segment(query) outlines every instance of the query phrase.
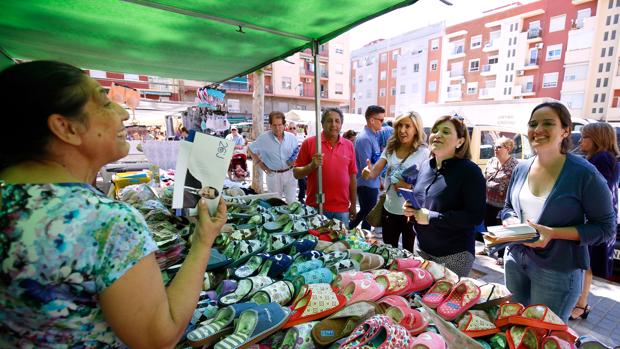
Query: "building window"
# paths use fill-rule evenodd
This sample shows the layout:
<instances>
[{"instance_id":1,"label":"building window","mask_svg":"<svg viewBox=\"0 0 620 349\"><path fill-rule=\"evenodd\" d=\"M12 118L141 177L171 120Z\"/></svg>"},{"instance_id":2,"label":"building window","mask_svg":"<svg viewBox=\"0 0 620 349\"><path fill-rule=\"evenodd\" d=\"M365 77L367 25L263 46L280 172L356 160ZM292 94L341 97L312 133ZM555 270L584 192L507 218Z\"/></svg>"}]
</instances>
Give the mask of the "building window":
<instances>
[{"instance_id":1,"label":"building window","mask_svg":"<svg viewBox=\"0 0 620 349\"><path fill-rule=\"evenodd\" d=\"M380 80L386 80L386 71L384 70L383 69L380 73Z\"/></svg>"},{"instance_id":2,"label":"building window","mask_svg":"<svg viewBox=\"0 0 620 349\"><path fill-rule=\"evenodd\" d=\"M595 114L596 112L596 108L592 108L592 113Z\"/></svg>"},{"instance_id":3,"label":"building window","mask_svg":"<svg viewBox=\"0 0 620 349\"><path fill-rule=\"evenodd\" d=\"M498 57L496 56L492 57L489 57L488 60L488 64L494 64L498 63Z\"/></svg>"},{"instance_id":4,"label":"building window","mask_svg":"<svg viewBox=\"0 0 620 349\"><path fill-rule=\"evenodd\" d=\"M605 71L608 72L610 72L611 68L611 64L609 61L607 64L606 62L606 67Z\"/></svg>"},{"instance_id":5,"label":"building window","mask_svg":"<svg viewBox=\"0 0 620 349\"><path fill-rule=\"evenodd\" d=\"M567 81L572 81L585 80L587 75L588 67L587 65L580 65L578 66L573 66L565 68L565 75L564 80Z\"/></svg>"},{"instance_id":6,"label":"building window","mask_svg":"<svg viewBox=\"0 0 620 349\"><path fill-rule=\"evenodd\" d=\"M550 73L544 74L542 87L545 88L552 88L557 87L558 77L558 72L553 72L555 73Z\"/></svg>"},{"instance_id":7,"label":"building window","mask_svg":"<svg viewBox=\"0 0 620 349\"><path fill-rule=\"evenodd\" d=\"M291 77L282 77L281 84L282 89L290 90L291 88Z\"/></svg>"},{"instance_id":8,"label":"building window","mask_svg":"<svg viewBox=\"0 0 620 349\"><path fill-rule=\"evenodd\" d=\"M413 72L415 73L419 72L419 63L414 63L413 68Z\"/></svg>"},{"instance_id":9,"label":"building window","mask_svg":"<svg viewBox=\"0 0 620 349\"><path fill-rule=\"evenodd\" d=\"M439 39L435 38L437 39L432 39L431 42L431 50L437 50L439 47Z\"/></svg>"},{"instance_id":10,"label":"building window","mask_svg":"<svg viewBox=\"0 0 620 349\"><path fill-rule=\"evenodd\" d=\"M392 60L396 61L397 59L398 61L398 55L399 57L398 50L397 52L396 50L392 52Z\"/></svg>"},{"instance_id":11,"label":"building window","mask_svg":"<svg viewBox=\"0 0 620 349\"><path fill-rule=\"evenodd\" d=\"M553 32L560 31L565 29L566 15L559 15L561 16L556 16L551 18L549 26L549 32Z\"/></svg>"},{"instance_id":12,"label":"building window","mask_svg":"<svg viewBox=\"0 0 620 349\"><path fill-rule=\"evenodd\" d=\"M599 88L601 84L601 80L599 77L596 81L596 87Z\"/></svg>"},{"instance_id":13,"label":"building window","mask_svg":"<svg viewBox=\"0 0 620 349\"><path fill-rule=\"evenodd\" d=\"M459 41L451 42L452 47L452 51L451 54L454 55L462 54L465 52L464 49L464 40L457 40Z\"/></svg>"},{"instance_id":14,"label":"building window","mask_svg":"<svg viewBox=\"0 0 620 349\"><path fill-rule=\"evenodd\" d=\"M594 94L593 101L593 103L597 103L598 101L598 94Z\"/></svg>"},{"instance_id":15,"label":"building window","mask_svg":"<svg viewBox=\"0 0 620 349\"><path fill-rule=\"evenodd\" d=\"M343 84L339 83L336 83L335 86L335 94L340 95L344 94L343 93Z\"/></svg>"},{"instance_id":16,"label":"building window","mask_svg":"<svg viewBox=\"0 0 620 349\"><path fill-rule=\"evenodd\" d=\"M380 61L381 63L385 63L387 60L387 53L382 53L380 56Z\"/></svg>"},{"instance_id":17,"label":"building window","mask_svg":"<svg viewBox=\"0 0 620 349\"><path fill-rule=\"evenodd\" d=\"M372 90L368 89L366 91L366 98L371 98L371 91Z\"/></svg>"},{"instance_id":18,"label":"building window","mask_svg":"<svg viewBox=\"0 0 620 349\"><path fill-rule=\"evenodd\" d=\"M604 46L601 50L601 57L605 57L606 49Z\"/></svg>"},{"instance_id":19,"label":"building window","mask_svg":"<svg viewBox=\"0 0 620 349\"><path fill-rule=\"evenodd\" d=\"M401 85L400 88L400 94L405 94L406 92L406 85Z\"/></svg>"},{"instance_id":20,"label":"building window","mask_svg":"<svg viewBox=\"0 0 620 349\"><path fill-rule=\"evenodd\" d=\"M467 93L468 95L472 95L477 94L478 90L478 82L467 83Z\"/></svg>"},{"instance_id":21,"label":"building window","mask_svg":"<svg viewBox=\"0 0 620 349\"><path fill-rule=\"evenodd\" d=\"M359 75L358 78L358 82L361 82L359 83L363 82L363 75Z\"/></svg>"},{"instance_id":22,"label":"building window","mask_svg":"<svg viewBox=\"0 0 620 349\"><path fill-rule=\"evenodd\" d=\"M386 94L386 90L385 88L381 88L379 91L379 93L380 97L384 97Z\"/></svg>"},{"instance_id":23,"label":"building window","mask_svg":"<svg viewBox=\"0 0 620 349\"><path fill-rule=\"evenodd\" d=\"M419 92L418 83L416 82L415 81L412 85L412 91L410 92L414 93L418 93Z\"/></svg>"},{"instance_id":24,"label":"building window","mask_svg":"<svg viewBox=\"0 0 620 349\"><path fill-rule=\"evenodd\" d=\"M395 109L395 105L390 105L390 106L389 110L391 114L394 114Z\"/></svg>"},{"instance_id":25,"label":"building window","mask_svg":"<svg viewBox=\"0 0 620 349\"><path fill-rule=\"evenodd\" d=\"M124 74L124 78L125 80L134 81L139 81L139 75L137 74L131 74L126 73Z\"/></svg>"},{"instance_id":26,"label":"building window","mask_svg":"<svg viewBox=\"0 0 620 349\"><path fill-rule=\"evenodd\" d=\"M602 107L598 109L599 114L600 113L603 113L604 109L604 107L603 109Z\"/></svg>"},{"instance_id":27,"label":"building window","mask_svg":"<svg viewBox=\"0 0 620 349\"><path fill-rule=\"evenodd\" d=\"M606 98L606 93L602 93L601 96L600 102L603 103L605 102Z\"/></svg>"},{"instance_id":28,"label":"building window","mask_svg":"<svg viewBox=\"0 0 620 349\"><path fill-rule=\"evenodd\" d=\"M436 81L429 81L429 83L428 88L429 92L435 92L436 90Z\"/></svg>"},{"instance_id":29,"label":"building window","mask_svg":"<svg viewBox=\"0 0 620 349\"><path fill-rule=\"evenodd\" d=\"M615 14L614 17L613 24L618 24L618 23L620 16L619 14Z\"/></svg>"},{"instance_id":30,"label":"building window","mask_svg":"<svg viewBox=\"0 0 620 349\"><path fill-rule=\"evenodd\" d=\"M603 63L600 63L599 66L598 72L601 73L603 71L603 67L604 67Z\"/></svg>"},{"instance_id":31,"label":"building window","mask_svg":"<svg viewBox=\"0 0 620 349\"><path fill-rule=\"evenodd\" d=\"M469 61L469 72L475 72L479 71L480 67L480 59L474 59Z\"/></svg>"},{"instance_id":32,"label":"building window","mask_svg":"<svg viewBox=\"0 0 620 349\"><path fill-rule=\"evenodd\" d=\"M610 40L615 40L616 34L616 30L612 30Z\"/></svg>"},{"instance_id":33,"label":"building window","mask_svg":"<svg viewBox=\"0 0 620 349\"><path fill-rule=\"evenodd\" d=\"M508 90L508 95L512 95L512 87L509 87Z\"/></svg>"},{"instance_id":34,"label":"building window","mask_svg":"<svg viewBox=\"0 0 620 349\"><path fill-rule=\"evenodd\" d=\"M396 78L397 74L397 70L395 67L393 70L392 68L391 76L392 78Z\"/></svg>"},{"instance_id":35,"label":"building window","mask_svg":"<svg viewBox=\"0 0 620 349\"><path fill-rule=\"evenodd\" d=\"M343 74L344 70L344 68L343 64L337 63L335 65L335 73L338 74Z\"/></svg>"},{"instance_id":36,"label":"building window","mask_svg":"<svg viewBox=\"0 0 620 349\"><path fill-rule=\"evenodd\" d=\"M396 87L391 87L391 95L394 96L396 95Z\"/></svg>"},{"instance_id":37,"label":"building window","mask_svg":"<svg viewBox=\"0 0 620 349\"><path fill-rule=\"evenodd\" d=\"M438 61L436 60L432 60L430 66L430 70L433 71L437 71L438 67Z\"/></svg>"},{"instance_id":38,"label":"building window","mask_svg":"<svg viewBox=\"0 0 620 349\"><path fill-rule=\"evenodd\" d=\"M334 49L336 54L344 54L344 52L343 45L339 43L335 43L334 45Z\"/></svg>"},{"instance_id":39,"label":"building window","mask_svg":"<svg viewBox=\"0 0 620 349\"><path fill-rule=\"evenodd\" d=\"M480 48L482 44L482 35L476 35L478 36L474 36L471 38L470 47L472 49Z\"/></svg>"},{"instance_id":40,"label":"building window","mask_svg":"<svg viewBox=\"0 0 620 349\"><path fill-rule=\"evenodd\" d=\"M613 55L614 47L612 46L610 46L608 50L608 56L612 57L611 56Z\"/></svg>"},{"instance_id":41,"label":"building window","mask_svg":"<svg viewBox=\"0 0 620 349\"><path fill-rule=\"evenodd\" d=\"M608 7L608 9L612 9L614 1L615 0L609 0Z\"/></svg>"},{"instance_id":42,"label":"building window","mask_svg":"<svg viewBox=\"0 0 620 349\"><path fill-rule=\"evenodd\" d=\"M401 68L401 71L402 75L406 75L407 71L407 67L403 65Z\"/></svg>"},{"instance_id":43,"label":"building window","mask_svg":"<svg viewBox=\"0 0 620 349\"><path fill-rule=\"evenodd\" d=\"M610 15L606 17L606 25L610 25L611 23L611 15Z\"/></svg>"},{"instance_id":44,"label":"building window","mask_svg":"<svg viewBox=\"0 0 620 349\"><path fill-rule=\"evenodd\" d=\"M511 70L510 68L511 71L514 70L514 63L511 63Z\"/></svg>"},{"instance_id":45,"label":"building window","mask_svg":"<svg viewBox=\"0 0 620 349\"><path fill-rule=\"evenodd\" d=\"M557 45L552 45L547 47L547 51L546 60L547 61L559 60L561 58L562 50L562 44L555 44Z\"/></svg>"},{"instance_id":46,"label":"building window","mask_svg":"<svg viewBox=\"0 0 620 349\"><path fill-rule=\"evenodd\" d=\"M362 114L362 109L360 106L357 110L358 115L359 114Z\"/></svg>"},{"instance_id":47,"label":"building window","mask_svg":"<svg viewBox=\"0 0 620 349\"><path fill-rule=\"evenodd\" d=\"M607 41L608 40L609 32L606 31L604 34L604 36L603 41Z\"/></svg>"},{"instance_id":48,"label":"building window","mask_svg":"<svg viewBox=\"0 0 620 349\"><path fill-rule=\"evenodd\" d=\"M603 83L603 87L607 87L608 85L608 78L604 78Z\"/></svg>"},{"instance_id":49,"label":"building window","mask_svg":"<svg viewBox=\"0 0 620 349\"><path fill-rule=\"evenodd\" d=\"M106 79L107 77L107 75L105 71L97 70L89 70L89 75L94 78Z\"/></svg>"}]
</instances>

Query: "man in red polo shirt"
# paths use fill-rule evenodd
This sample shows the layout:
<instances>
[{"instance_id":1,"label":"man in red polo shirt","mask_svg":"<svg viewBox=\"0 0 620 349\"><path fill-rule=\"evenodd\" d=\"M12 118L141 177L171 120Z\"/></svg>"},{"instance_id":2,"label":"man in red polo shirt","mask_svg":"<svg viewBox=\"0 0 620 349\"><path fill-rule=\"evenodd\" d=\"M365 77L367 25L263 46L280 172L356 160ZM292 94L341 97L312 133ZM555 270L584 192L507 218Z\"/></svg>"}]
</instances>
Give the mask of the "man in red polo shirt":
<instances>
[{"instance_id":1,"label":"man in red polo shirt","mask_svg":"<svg viewBox=\"0 0 620 349\"><path fill-rule=\"evenodd\" d=\"M318 190L316 169L322 164L323 184L323 190L325 194L324 215L330 218L335 218L340 220L348 226L350 218L354 218L356 210L356 175L357 171L353 144L348 140L340 136L343 119L342 111L335 108L328 108L323 112L321 120L323 130L321 139L322 145L322 154L316 154L316 136L309 137L303 142L295 164L294 173L295 178L302 178L308 175L307 196L306 203L311 206L318 207L316 195Z\"/></svg>"}]
</instances>

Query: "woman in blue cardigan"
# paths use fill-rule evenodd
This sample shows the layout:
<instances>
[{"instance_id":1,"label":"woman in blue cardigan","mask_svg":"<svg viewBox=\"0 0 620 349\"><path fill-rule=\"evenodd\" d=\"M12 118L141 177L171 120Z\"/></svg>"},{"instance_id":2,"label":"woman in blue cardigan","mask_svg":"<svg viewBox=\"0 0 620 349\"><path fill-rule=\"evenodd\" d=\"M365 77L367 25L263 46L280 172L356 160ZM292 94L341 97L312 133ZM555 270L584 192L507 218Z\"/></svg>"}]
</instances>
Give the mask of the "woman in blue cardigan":
<instances>
[{"instance_id":1,"label":"woman in blue cardigan","mask_svg":"<svg viewBox=\"0 0 620 349\"><path fill-rule=\"evenodd\" d=\"M588 246L607 242L613 237L615 220L610 191L605 182L594 167L584 159L567 153L570 145L571 118L567 108L558 102L542 103L535 107L528 123L528 139L537 155L528 161L520 164L513 173L502 217L504 224L528 223L540 233L540 239L534 242L509 246L505 260L505 281L515 300L524 304L545 304L566 322L581 293L584 273L589 267Z\"/></svg>"}]
</instances>

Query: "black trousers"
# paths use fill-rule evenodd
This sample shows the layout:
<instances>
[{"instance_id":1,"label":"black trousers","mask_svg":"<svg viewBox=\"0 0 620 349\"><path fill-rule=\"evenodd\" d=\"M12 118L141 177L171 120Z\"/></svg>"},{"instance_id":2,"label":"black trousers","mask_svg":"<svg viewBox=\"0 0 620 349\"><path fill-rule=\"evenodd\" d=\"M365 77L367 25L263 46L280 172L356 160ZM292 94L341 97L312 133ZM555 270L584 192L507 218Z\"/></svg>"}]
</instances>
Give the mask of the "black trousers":
<instances>
[{"instance_id":1,"label":"black trousers","mask_svg":"<svg viewBox=\"0 0 620 349\"><path fill-rule=\"evenodd\" d=\"M485 206L485 215L484 222L486 227L490 226L501 225L502 222L498 215L502 208L497 207L487 204ZM501 249L497 251L498 257L503 258L505 249ZM480 241L484 241L482 239L481 234L476 234L476 238L480 237Z\"/></svg>"},{"instance_id":2,"label":"black trousers","mask_svg":"<svg viewBox=\"0 0 620 349\"><path fill-rule=\"evenodd\" d=\"M356 192L357 190L357 197L360 207L360 211L356 213L356 218L349 223L349 228L352 229L358 226L361 221L362 223L362 229L371 229L370 225L365 219L368 214L373 208L378 201L379 189L377 188L372 188L365 186L358 186Z\"/></svg>"},{"instance_id":3,"label":"black trousers","mask_svg":"<svg viewBox=\"0 0 620 349\"><path fill-rule=\"evenodd\" d=\"M413 219L411 219L409 223L404 215L398 215L387 212L383 207L382 216L382 228L383 240L385 243L397 248L402 234L402 247L407 250L413 252L415 237L415 232L413 226Z\"/></svg>"}]
</instances>

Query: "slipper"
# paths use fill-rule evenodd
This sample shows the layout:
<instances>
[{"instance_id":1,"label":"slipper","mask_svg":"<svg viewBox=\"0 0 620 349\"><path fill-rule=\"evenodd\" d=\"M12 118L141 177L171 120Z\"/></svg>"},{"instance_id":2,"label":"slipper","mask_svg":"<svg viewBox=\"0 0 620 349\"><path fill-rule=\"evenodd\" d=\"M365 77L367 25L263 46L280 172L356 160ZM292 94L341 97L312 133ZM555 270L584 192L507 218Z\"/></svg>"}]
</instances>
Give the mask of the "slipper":
<instances>
[{"instance_id":1,"label":"slipper","mask_svg":"<svg viewBox=\"0 0 620 349\"><path fill-rule=\"evenodd\" d=\"M470 337L474 338L487 336L500 332L499 328L495 326L486 313L486 312L479 310L468 310L464 315L457 323L457 328Z\"/></svg>"},{"instance_id":2,"label":"slipper","mask_svg":"<svg viewBox=\"0 0 620 349\"><path fill-rule=\"evenodd\" d=\"M197 328L189 332L187 336L189 343L192 347L197 347L208 346L214 341L227 334L231 333L233 329L233 320L237 318L244 311L252 308L257 305L254 303L239 303L219 309L214 318L203 323Z\"/></svg>"},{"instance_id":3,"label":"slipper","mask_svg":"<svg viewBox=\"0 0 620 349\"><path fill-rule=\"evenodd\" d=\"M346 299L347 304L352 304L363 300L368 301L375 301L379 299L384 296L385 291L385 287L378 283L373 279L361 279L357 280L354 280L348 283L340 292Z\"/></svg>"},{"instance_id":4,"label":"slipper","mask_svg":"<svg viewBox=\"0 0 620 349\"><path fill-rule=\"evenodd\" d=\"M423 260L418 259L414 258L398 258L393 260L389 267L390 270L402 271L403 269L416 268L420 267L422 265L423 261Z\"/></svg>"},{"instance_id":5,"label":"slipper","mask_svg":"<svg viewBox=\"0 0 620 349\"><path fill-rule=\"evenodd\" d=\"M503 327L509 325L509 318L520 315L523 311L525 307L519 303L506 303L504 304L500 304L497 313L497 317L494 324L498 327Z\"/></svg>"},{"instance_id":6,"label":"slipper","mask_svg":"<svg viewBox=\"0 0 620 349\"><path fill-rule=\"evenodd\" d=\"M422 291L427 289L433 285L434 279L431 273L425 269L419 268L407 268L402 270L408 278L409 285L405 293L406 294L410 294L414 292Z\"/></svg>"},{"instance_id":7,"label":"slipper","mask_svg":"<svg viewBox=\"0 0 620 349\"><path fill-rule=\"evenodd\" d=\"M454 285L451 281L445 280L439 280L430 288L422 298L422 302L428 306L433 309L437 308L447 297L452 289Z\"/></svg>"},{"instance_id":8,"label":"slipper","mask_svg":"<svg viewBox=\"0 0 620 349\"><path fill-rule=\"evenodd\" d=\"M515 326L511 326L506 332L506 336L510 349L540 349L539 344L546 333L546 330L540 329L536 329L531 327Z\"/></svg>"},{"instance_id":9,"label":"slipper","mask_svg":"<svg viewBox=\"0 0 620 349\"><path fill-rule=\"evenodd\" d=\"M569 327L566 331L560 331L556 330L554 331L550 331L549 336L554 336L573 344L577 343L577 342L579 338L579 334Z\"/></svg>"},{"instance_id":10,"label":"slipper","mask_svg":"<svg viewBox=\"0 0 620 349\"><path fill-rule=\"evenodd\" d=\"M497 305L504 304L510 301L512 295L508 289L504 285L496 283L490 283L480 286L481 294L480 298L474 309L480 309L484 310Z\"/></svg>"},{"instance_id":11,"label":"slipper","mask_svg":"<svg viewBox=\"0 0 620 349\"><path fill-rule=\"evenodd\" d=\"M421 313L417 310L413 309L408 306L392 306L385 311L385 315L390 317L396 323L404 327L408 331L410 335L415 336L421 333L428 327L429 321L425 319Z\"/></svg>"},{"instance_id":12,"label":"slipper","mask_svg":"<svg viewBox=\"0 0 620 349\"><path fill-rule=\"evenodd\" d=\"M250 301L259 304L265 304L273 302L277 303L281 305L286 305L292 300L294 291L294 286L290 281L282 280L283 281L278 281L259 290L251 297Z\"/></svg>"},{"instance_id":13,"label":"slipper","mask_svg":"<svg viewBox=\"0 0 620 349\"><path fill-rule=\"evenodd\" d=\"M279 330L282 326L290 318L290 309L282 307L276 303L270 303L263 305L258 305L241 313L237 322L234 332L229 336L214 345L214 349L230 349L237 348L242 349L247 348L267 337Z\"/></svg>"},{"instance_id":14,"label":"slipper","mask_svg":"<svg viewBox=\"0 0 620 349\"><path fill-rule=\"evenodd\" d=\"M318 259L320 259L323 254L323 252L315 250L309 250L311 251L306 251L302 253L296 255L294 258L293 264L297 264L308 261Z\"/></svg>"},{"instance_id":15,"label":"slipper","mask_svg":"<svg viewBox=\"0 0 620 349\"><path fill-rule=\"evenodd\" d=\"M578 338L577 343L578 348L583 349L610 349L612 348L602 343L595 338L589 335L585 335Z\"/></svg>"},{"instance_id":16,"label":"slipper","mask_svg":"<svg viewBox=\"0 0 620 349\"><path fill-rule=\"evenodd\" d=\"M220 297L227 295L233 292L237 289L238 285L236 280L228 279L221 281L220 283L216 289L216 294Z\"/></svg>"},{"instance_id":17,"label":"slipper","mask_svg":"<svg viewBox=\"0 0 620 349\"><path fill-rule=\"evenodd\" d=\"M312 336L317 344L321 346L327 346L341 338L348 336L359 324L374 315L376 310L376 305L371 302L360 301L349 305L318 323L312 330Z\"/></svg>"},{"instance_id":18,"label":"slipper","mask_svg":"<svg viewBox=\"0 0 620 349\"><path fill-rule=\"evenodd\" d=\"M335 288L340 289L344 288L349 283L355 280L370 279L374 279L371 273L366 273L358 271L347 271L338 274L335 278L332 284Z\"/></svg>"},{"instance_id":19,"label":"slipper","mask_svg":"<svg viewBox=\"0 0 620 349\"><path fill-rule=\"evenodd\" d=\"M524 308L520 315L508 317L508 324L527 326L549 330L556 330L565 331L568 327L548 306L540 304L538 305L530 305Z\"/></svg>"},{"instance_id":20,"label":"slipper","mask_svg":"<svg viewBox=\"0 0 620 349\"><path fill-rule=\"evenodd\" d=\"M314 327L320 322L318 321L311 321L311 322L300 324L292 327L287 330L284 334L281 344L273 347L273 349L315 349L315 345L312 338L311 332Z\"/></svg>"},{"instance_id":21,"label":"slipper","mask_svg":"<svg viewBox=\"0 0 620 349\"><path fill-rule=\"evenodd\" d=\"M303 284L310 284L327 283L331 284L334 278L334 275L330 269L326 268L318 268L301 274L299 277L303 278Z\"/></svg>"},{"instance_id":22,"label":"slipper","mask_svg":"<svg viewBox=\"0 0 620 349\"><path fill-rule=\"evenodd\" d=\"M283 226L280 222L270 221L266 222L265 221L263 225L262 226L263 230L267 231L269 233L274 233L279 232L282 230Z\"/></svg>"},{"instance_id":23,"label":"slipper","mask_svg":"<svg viewBox=\"0 0 620 349\"><path fill-rule=\"evenodd\" d=\"M272 254L275 254L285 250L291 247L295 241L292 237L287 234L279 233L274 234L270 234L268 240L267 247L267 251Z\"/></svg>"},{"instance_id":24,"label":"slipper","mask_svg":"<svg viewBox=\"0 0 620 349\"><path fill-rule=\"evenodd\" d=\"M449 321L454 319L477 303L477 302L480 297L480 289L471 279L464 279L457 283L454 287L444 302L439 305L436 310L438 315Z\"/></svg>"},{"instance_id":25,"label":"slipper","mask_svg":"<svg viewBox=\"0 0 620 349\"><path fill-rule=\"evenodd\" d=\"M303 238L294 241L291 247L290 254L293 255L300 253L302 253L308 251L313 250L317 244L318 240L314 239L307 238Z\"/></svg>"},{"instance_id":26,"label":"slipper","mask_svg":"<svg viewBox=\"0 0 620 349\"><path fill-rule=\"evenodd\" d=\"M409 279L405 273L395 271L397 272L389 272L386 274L377 276L375 279L377 282L385 288L385 295L406 295L409 287Z\"/></svg>"},{"instance_id":27,"label":"slipper","mask_svg":"<svg viewBox=\"0 0 620 349\"><path fill-rule=\"evenodd\" d=\"M326 266L328 266L332 265L341 260L346 259L350 257L349 251L333 251L328 253L324 251L324 255L321 258Z\"/></svg>"},{"instance_id":28,"label":"slipper","mask_svg":"<svg viewBox=\"0 0 620 349\"><path fill-rule=\"evenodd\" d=\"M413 338L405 328L392 322L386 322L378 327L378 329L371 335L366 337L365 342L359 348L368 348L393 349L407 349L411 348L413 342Z\"/></svg>"},{"instance_id":29,"label":"slipper","mask_svg":"<svg viewBox=\"0 0 620 349\"><path fill-rule=\"evenodd\" d=\"M419 335L415 338L411 344L411 349L447 349L447 345L443 337L435 333L431 332L426 332Z\"/></svg>"},{"instance_id":30,"label":"slipper","mask_svg":"<svg viewBox=\"0 0 620 349\"><path fill-rule=\"evenodd\" d=\"M258 240L244 240L240 241L232 241L229 247L233 246L232 247L233 252L228 256L234 260L230 265L230 267L236 267L244 263L252 256L257 254L261 252L266 248L265 244ZM226 254L226 250L224 253Z\"/></svg>"},{"instance_id":31,"label":"slipper","mask_svg":"<svg viewBox=\"0 0 620 349\"><path fill-rule=\"evenodd\" d=\"M427 261L422 264L422 267L430 272L433 276L435 280L445 279L455 284L459 281L458 275L449 269L444 266L433 261Z\"/></svg>"},{"instance_id":32,"label":"slipper","mask_svg":"<svg viewBox=\"0 0 620 349\"><path fill-rule=\"evenodd\" d=\"M261 266L265 261L272 256L268 253L259 253L256 255L251 257L245 264L234 270L234 274L238 279L246 278L252 276L258 272Z\"/></svg>"},{"instance_id":33,"label":"slipper","mask_svg":"<svg viewBox=\"0 0 620 349\"><path fill-rule=\"evenodd\" d=\"M288 328L298 324L315 320L328 316L338 311L344 307L346 303L346 298L342 295L337 294L330 284L312 284L308 285L304 285L290 308L294 313L283 327Z\"/></svg>"},{"instance_id":34,"label":"slipper","mask_svg":"<svg viewBox=\"0 0 620 349\"><path fill-rule=\"evenodd\" d=\"M575 349L575 345L558 337L554 336L548 336L544 338L543 339L541 343L541 347L545 349Z\"/></svg>"},{"instance_id":35,"label":"slipper","mask_svg":"<svg viewBox=\"0 0 620 349\"><path fill-rule=\"evenodd\" d=\"M360 266L359 265L355 260L351 259L343 259L333 264L329 265L329 269L336 275L342 272L351 271L359 271Z\"/></svg>"},{"instance_id":36,"label":"slipper","mask_svg":"<svg viewBox=\"0 0 620 349\"><path fill-rule=\"evenodd\" d=\"M264 287L269 285L273 283L273 280L267 276L253 276L239 281L236 290L232 293L220 297L219 302L224 305L230 305L238 302L245 298L249 298L255 293Z\"/></svg>"},{"instance_id":37,"label":"slipper","mask_svg":"<svg viewBox=\"0 0 620 349\"><path fill-rule=\"evenodd\" d=\"M266 275L272 278L277 278L290 268L293 262L293 258L291 256L281 253L270 257L262 264L258 275Z\"/></svg>"},{"instance_id":38,"label":"slipper","mask_svg":"<svg viewBox=\"0 0 620 349\"><path fill-rule=\"evenodd\" d=\"M338 251L344 252L350 249L350 245L345 241L340 240L342 241L337 241L326 247L323 251L324 253L328 253Z\"/></svg>"},{"instance_id":39,"label":"slipper","mask_svg":"<svg viewBox=\"0 0 620 349\"><path fill-rule=\"evenodd\" d=\"M409 305L408 301L404 297L395 295L390 295L382 298L377 301L378 313L381 314L385 314L387 310L391 307L407 308Z\"/></svg>"},{"instance_id":40,"label":"slipper","mask_svg":"<svg viewBox=\"0 0 620 349\"><path fill-rule=\"evenodd\" d=\"M220 271L209 271L204 273L203 290L206 291L216 289L217 287L222 281L230 276L227 269L224 269Z\"/></svg>"},{"instance_id":41,"label":"slipper","mask_svg":"<svg viewBox=\"0 0 620 349\"><path fill-rule=\"evenodd\" d=\"M291 279L304 273L312 270L320 268L324 266L323 260L319 259L309 261L291 265L288 270L285 274L285 279Z\"/></svg>"},{"instance_id":42,"label":"slipper","mask_svg":"<svg viewBox=\"0 0 620 349\"><path fill-rule=\"evenodd\" d=\"M229 258L223 254L218 251L218 249L212 248L206 271L210 271L227 266L228 265L233 262L233 259Z\"/></svg>"},{"instance_id":43,"label":"slipper","mask_svg":"<svg viewBox=\"0 0 620 349\"><path fill-rule=\"evenodd\" d=\"M394 325L393 321L388 317L384 315L374 315L356 327L353 331L340 345L339 349L351 349L361 347L367 342L368 338L372 337L379 331L381 327L386 326L390 326Z\"/></svg>"},{"instance_id":44,"label":"slipper","mask_svg":"<svg viewBox=\"0 0 620 349\"><path fill-rule=\"evenodd\" d=\"M355 261L359 264L359 271L365 271L377 269L382 267L385 263L384 259L379 255L365 252L357 251L350 251L351 259Z\"/></svg>"}]
</instances>

